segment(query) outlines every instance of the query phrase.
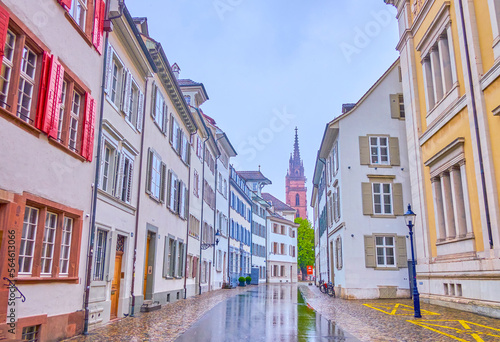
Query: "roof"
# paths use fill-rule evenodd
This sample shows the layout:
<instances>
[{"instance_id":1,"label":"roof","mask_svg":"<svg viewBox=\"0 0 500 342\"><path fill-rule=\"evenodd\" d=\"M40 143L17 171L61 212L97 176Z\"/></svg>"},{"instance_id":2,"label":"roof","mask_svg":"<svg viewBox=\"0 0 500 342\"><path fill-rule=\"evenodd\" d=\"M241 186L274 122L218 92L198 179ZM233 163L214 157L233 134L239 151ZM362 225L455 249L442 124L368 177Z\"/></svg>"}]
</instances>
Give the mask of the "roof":
<instances>
[{"instance_id":1,"label":"roof","mask_svg":"<svg viewBox=\"0 0 500 342\"><path fill-rule=\"evenodd\" d=\"M238 171L237 174L247 181L259 181L264 182L268 184L272 184L272 182L267 178L259 171Z\"/></svg>"},{"instance_id":2,"label":"roof","mask_svg":"<svg viewBox=\"0 0 500 342\"><path fill-rule=\"evenodd\" d=\"M295 209L289 206L275 197L268 193L262 193L261 195L263 199L272 204L277 211L296 211Z\"/></svg>"},{"instance_id":3,"label":"roof","mask_svg":"<svg viewBox=\"0 0 500 342\"><path fill-rule=\"evenodd\" d=\"M203 84L201 83L195 82L190 79L179 79L178 82L180 86L203 86Z\"/></svg>"}]
</instances>

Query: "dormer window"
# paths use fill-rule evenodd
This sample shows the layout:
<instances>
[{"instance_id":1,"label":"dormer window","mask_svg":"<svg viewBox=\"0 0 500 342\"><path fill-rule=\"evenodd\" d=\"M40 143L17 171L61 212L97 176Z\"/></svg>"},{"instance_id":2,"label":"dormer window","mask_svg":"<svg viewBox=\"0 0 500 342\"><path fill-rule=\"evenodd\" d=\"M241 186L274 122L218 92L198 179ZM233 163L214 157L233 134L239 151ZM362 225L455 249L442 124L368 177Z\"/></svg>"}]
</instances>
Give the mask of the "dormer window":
<instances>
[{"instance_id":1,"label":"dormer window","mask_svg":"<svg viewBox=\"0 0 500 342\"><path fill-rule=\"evenodd\" d=\"M190 105L191 105L191 96L188 95L184 97L187 104Z\"/></svg>"}]
</instances>

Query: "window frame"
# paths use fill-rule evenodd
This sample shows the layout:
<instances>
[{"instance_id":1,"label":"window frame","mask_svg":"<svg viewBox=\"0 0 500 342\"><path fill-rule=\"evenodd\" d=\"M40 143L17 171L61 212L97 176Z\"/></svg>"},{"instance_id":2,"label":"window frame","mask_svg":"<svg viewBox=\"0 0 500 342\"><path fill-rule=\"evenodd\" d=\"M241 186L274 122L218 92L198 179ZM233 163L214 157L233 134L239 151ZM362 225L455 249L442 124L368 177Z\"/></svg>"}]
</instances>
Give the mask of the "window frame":
<instances>
[{"instance_id":1,"label":"window frame","mask_svg":"<svg viewBox=\"0 0 500 342\"><path fill-rule=\"evenodd\" d=\"M374 215L381 215L394 216L393 190L393 184L389 182L371 182L372 188L373 211ZM386 203L386 196L389 196L390 202L390 207L391 209L389 213L385 212L385 206L389 204ZM380 212L377 212L376 208L377 204L375 200L376 196L380 196ZM385 192L384 186L389 186L389 193ZM376 193L375 188L377 184L380 188L380 191Z\"/></svg>"},{"instance_id":2,"label":"window frame","mask_svg":"<svg viewBox=\"0 0 500 342\"><path fill-rule=\"evenodd\" d=\"M391 165L390 154L390 137L381 135L382 136L368 136L369 142L369 151L370 165L378 165L389 166ZM386 155L387 161L382 161L383 156L382 152L383 147L386 149ZM381 145L381 139L386 139L386 145ZM378 154L374 155L372 148L376 148ZM372 139L376 139L376 144L372 144ZM376 156L377 160L375 163L372 158Z\"/></svg>"},{"instance_id":3,"label":"window frame","mask_svg":"<svg viewBox=\"0 0 500 342\"><path fill-rule=\"evenodd\" d=\"M374 235L375 243L375 252L376 268L398 268L397 260L396 237L391 235ZM393 263L391 264L387 263L388 259L392 257ZM379 263L379 259L381 256L384 260L384 263ZM392 245L387 243L388 238L392 239ZM392 256L388 255L387 252L388 250L392 250ZM377 239L382 239L383 243L381 244L378 243ZM382 255L379 255L379 249L382 249L383 251Z\"/></svg>"}]
</instances>

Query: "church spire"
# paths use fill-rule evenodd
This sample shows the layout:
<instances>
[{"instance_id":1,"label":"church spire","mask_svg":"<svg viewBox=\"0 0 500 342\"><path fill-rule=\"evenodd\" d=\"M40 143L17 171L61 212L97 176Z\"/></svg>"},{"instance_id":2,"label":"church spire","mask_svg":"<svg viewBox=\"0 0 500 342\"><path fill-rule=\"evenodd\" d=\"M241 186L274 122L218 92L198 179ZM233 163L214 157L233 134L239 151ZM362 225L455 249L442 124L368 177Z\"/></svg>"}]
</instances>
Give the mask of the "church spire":
<instances>
[{"instance_id":1,"label":"church spire","mask_svg":"<svg viewBox=\"0 0 500 342\"><path fill-rule=\"evenodd\" d=\"M298 134L298 129L296 126L295 131L294 151L290 156L288 175L295 178L300 177L298 178L304 177L304 170L302 161L300 155L299 141Z\"/></svg>"},{"instance_id":2,"label":"church spire","mask_svg":"<svg viewBox=\"0 0 500 342\"><path fill-rule=\"evenodd\" d=\"M300 162L300 153L299 144L298 133L298 129L296 126L295 131L295 138L294 149L294 153L293 158L295 162Z\"/></svg>"}]
</instances>

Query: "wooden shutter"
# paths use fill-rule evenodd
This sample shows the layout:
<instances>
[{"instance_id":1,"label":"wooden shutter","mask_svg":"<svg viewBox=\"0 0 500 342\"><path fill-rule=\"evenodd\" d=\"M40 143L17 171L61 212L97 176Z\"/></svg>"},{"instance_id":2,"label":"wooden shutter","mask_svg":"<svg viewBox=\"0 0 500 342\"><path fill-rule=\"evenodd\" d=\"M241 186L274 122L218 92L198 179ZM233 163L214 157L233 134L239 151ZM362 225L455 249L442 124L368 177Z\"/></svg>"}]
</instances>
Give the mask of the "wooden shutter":
<instances>
[{"instance_id":1,"label":"wooden shutter","mask_svg":"<svg viewBox=\"0 0 500 342\"><path fill-rule=\"evenodd\" d=\"M136 126L137 130L140 132L142 131L143 120L144 110L144 94L141 92L139 92L138 101L137 119Z\"/></svg>"},{"instance_id":2,"label":"wooden shutter","mask_svg":"<svg viewBox=\"0 0 500 342\"><path fill-rule=\"evenodd\" d=\"M152 164L153 156L153 152L150 147L148 150L147 166L146 181L146 193L151 194L152 173Z\"/></svg>"},{"instance_id":3,"label":"wooden shutter","mask_svg":"<svg viewBox=\"0 0 500 342\"><path fill-rule=\"evenodd\" d=\"M58 2L65 10L69 11L71 8L71 6L72 0L58 0Z\"/></svg>"},{"instance_id":4,"label":"wooden shutter","mask_svg":"<svg viewBox=\"0 0 500 342\"><path fill-rule=\"evenodd\" d=\"M397 266L400 268L407 268L408 266L408 258L406 244L406 240L405 236L397 236L396 242L397 254Z\"/></svg>"},{"instance_id":5,"label":"wooden shutter","mask_svg":"<svg viewBox=\"0 0 500 342\"><path fill-rule=\"evenodd\" d=\"M46 133L52 138L57 139L59 116L61 102L62 89L64 78L64 68L57 60L53 55L50 64L46 86L46 90L45 94L40 94L45 97L43 115L41 122L41 130Z\"/></svg>"},{"instance_id":6,"label":"wooden shutter","mask_svg":"<svg viewBox=\"0 0 500 342\"><path fill-rule=\"evenodd\" d=\"M373 215L373 203L372 188L372 184L370 183L362 183L362 197L363 215Z\"/></svg>"},{"instance_id":7,"label":"wooden shutter","mask_svg":"<svg viewBox=\"0 0 500 342\"><path fill-rule=\"evenodd\" d=\"M400 117L399 97L399 94L390 94L390 102L391 118L395 119L399 119Z\"/></svg>"},{"instance_id":8,"label":"wooden shutter","mask_svg":"<svg viewBox=\"0 0 500 342\"><path fill-rule=\"evenodd\" d=\"M167 167L165 163L161 163L161 177L160 190L160 194L159 199L161 203L165 203L165 198L167 175Z\"/></svg>"},{"instance_id":9,"label":"wooden shutter","mask_svg":"<svg viewBox=\"0 0 500 342\"><path fill-rule=\"evenodd\" d=\"M38 91L38 95L37 112L36 118L35 125L38 129L42 129L44 116L46 109L47 102L46 104L47 96L46 98L48 84L51 65L52 56L48 53L44 51L42 59L42 65L40 79L40 83Z\"/></svg>"},{"instance_id":10,"label":"wooden shutter","mask_svg":"<svg viewBox=\"0 0 500 342\"><path fill-rule=\"evenodd\" d=\"M157 88L155 83L153 80L152 87L152 96L151 111L151 115L154 120L156 119L156 98Z\"/></svg>"},{"instance_id":11,"label":"wooden shutter","mask_svg":"<svg viewBox=\"0 0 500 342\"><path fill-rule=\"evenodd\" d=\"M181 190L180 188L181 184L180 180L176 177L175 178L174 186L176 191L175 193L174 191L174 209L173 207L174 212L178 213L180 205L179 206L180 198L180 194Z\"/></svg>"},{"instance_id":12,"label":"wooden shutter","mask_svg":"<svg viewBox=\"0 0 500 342\"><path fill-rule=\"evenodd\" d=\"M399 139L396 137L390 137L389 140L390 157L390 161L392 166L400 166L400 158Z\"/></svg>"},{"instance_id":13,"label":"wooden shutter","mask_svg":"<svg viewBox=\"0 0 500 342\"><path fill-rule=\"evenodd\" d=\"M170 131L169 140L171 145L173 146L173 142L174 126L174 120L172 115L170 115Z\"/></svg>"},{"instance_id":14,"label":"wooden shutter","mask_svg":"<svg viewBox=\"0 0 500 342\"><path fill-rule=\"evenodd\" d=\"M189 188L187 187L185 187L185 193L184 197L185 201L184 206L185 210L184 217L187 219L189 216Z\"/></svg>"},{"instance_id":15,"label":"wooden shutter","mask_svg":"<svg viewBox=\"0 0 500 342\"><path fill-rule=\"evenodd\" d=\"M112 78L113 61L113 57L114 51L111 45L109 43L107 49L106 64L105 85L105 93L110 94Z\"/></svg>"},{"instance_id":16,"label":"wooden shutter","mask_svg":"<svg viewBox=\"0 0 500 342\"><path fill-rule=\"evenodd\" d=\"M162 127L162 131L164 134L168 134L168 110L167 106L164 101L163 106L163 118Z\"/></svg>"},{"instance_id":17,"label":"wooden shutter","mask_svg":"<svg viewBox=\"0 0 500 342\"><path fill-rule=\"evenodd\" d=\"M400 183L395 183L392 185L393 199L393 209L394 215L400 216L404 215L404 208L403 195L402 184Z\"/></svg>"},{"instance_id":18,"label":"wooden shutter","mask_svg":"<svg viewBox=\"0 0 500 342\"><path fill-rule=\"evenodd\" d=\"M9 23L9 19L10 15L8 11L4 8L0 6L0 58L4 57L4 52L8 27Z\"/></svg>"},{"instance_id":19,"label":"wooden shutter","mask_svg":"<svg viewBox=\"0 0 500 342\"><path fill-rule=\"evenodd\" d=\"M123 189L123 180L125 176L124 174L125 156L123 153L117 153L118 157L118 162L115 175L116 179L114 195L118 198L121 198L122 193Z\"/></svg>"},{"instance_id":20,"label":"wooden shutter","mask_svg":"<svg viewBox=\"0 0 500 342\"><path fill-rule=\"evenodd\" d=\"M127 185L126 202L129 203L131 202L132 187L133 183L132 184L133 178L133 164L134 164L130 159L129 161L129 165L127 179Z\"/></svg>"},{"instance_id":21,"label":"wooden shutter","mask_svg":"<svg viewBox=\"0 0 500 342\"><path fill-rule=\"evenodd\" d=\"M162 275L164 278L168 277L169 262L168 258L169 250L169 240L168 236L166 237L165 238L164 256L163 263Z\"/></svg>"},{"instance_id":22,"label":"wooden shutter","mask_svg":"<svg viewBox=\"0 0 500 342\"><path fill-rule=\"evenodd\" d=\"M168 201L167 205L171 210L173 207L173 187L172 185L173 175L171 170L169 170L168 173L168 184L167 191Z\"/></svg>"},{"instance_id":23,"label":"wooden shutter","mask_svg":"<svg viewBox=\"0 0 500 342\"><path fill-rule=\"evenodd\" d=\"M93 44L99 54L102 54L103 44L103 33L105 14L105 10L106 4L104 0L96 0L95 3L94 21L93 34Z\"/></svg>"},{"instance_id":24,"label":"wooden shutter","mask_svg":"<svg viewBox=\"0 0 500 342\"><path fill-rule=\"evenodd\" d=\"M95 101L92 96L87 92L85 98L86 103L86 107L84 120L83 127L81 155L89 161L92 161L93 153L94 137L96 113L96 105Z\"/></svg>"},{"instance_id":25,"label":"wooden shutter","mask_svg":"<svg viewBox=\"0 0 500 342\"><path fill-rule=\"evenodd\" d=\"M376 263L375 242L375 240L373 236L364 236L365 254L365 266L368 268L374 268L377 266Z\"/></svg>"},{"instance_id":26,"label":"wooden shutter","mask_svg":"<svg viewBox=\"0 0 500 342\"><path fill-rule=\"evenodd\" d=\"M120 108L125 114L127 117L129 114L130 100L131 92L132 76L129 70L124 68L123 71L123 79L122 83L123 87L121 99Z\"/></svg>"},{"instance_id":27,"label":"wooden shutter","mask_svg":"<svg viewBox=\"0 0 500 342\"><path fill-rule=\"evenodd\" d=\"M369 165L370 163L370 155L369 142L369 138L366 136L360 136L359 139L359 143L360 163L362 165Z\"/></svg>"}]
</instances>

